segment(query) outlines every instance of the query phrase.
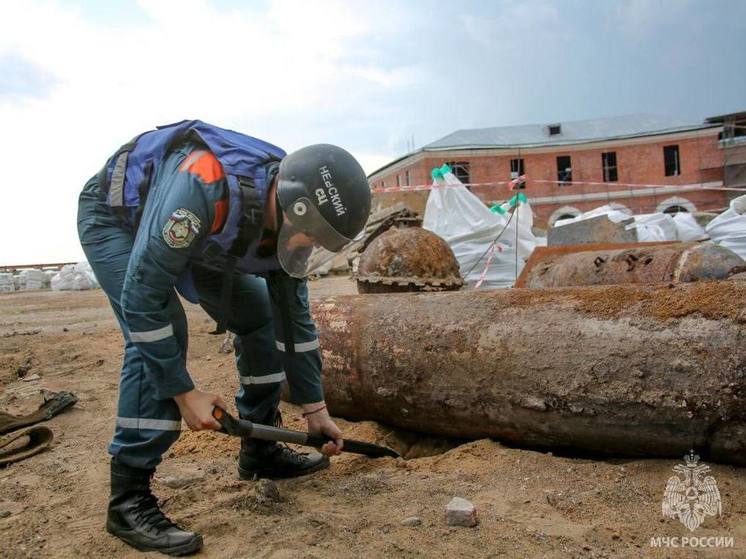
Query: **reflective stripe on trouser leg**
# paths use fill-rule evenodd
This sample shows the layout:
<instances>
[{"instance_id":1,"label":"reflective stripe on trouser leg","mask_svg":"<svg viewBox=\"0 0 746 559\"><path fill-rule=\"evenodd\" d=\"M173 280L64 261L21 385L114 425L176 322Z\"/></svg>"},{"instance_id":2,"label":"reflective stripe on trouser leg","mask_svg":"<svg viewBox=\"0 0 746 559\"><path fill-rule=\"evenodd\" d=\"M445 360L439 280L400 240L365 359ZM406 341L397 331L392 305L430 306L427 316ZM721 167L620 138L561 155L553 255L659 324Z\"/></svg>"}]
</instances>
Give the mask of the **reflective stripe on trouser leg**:
<instances>
[{"instance_id":1,"label":"reflective stripe on trouser leg","mask_svg":"<svg viewBox=\"0 0 746 559\"><path fill-rule=\"evenodd\" d=\"M282 357L274 346L274 325L270 322L252 333L234 337L234 344L236 355L236 363L241 383L241 387L236 397L236 404L241 417L260 423L269 421L279 403L282 384L286 378L282 366Z\"/></svg>"},{"instance_id":2,"label":"reflective stripe on trouser leg","mask_svg":"<svg viewBox=\"0 0 746 559\"><path fill-rule=\"evenodd\" d=\"M294 344L295 352L299 353L312 351L320 347L319 341L318 337L312 340L307 342L295 342ZM286 348L284 342L276 341L276 346L279 351L285 352Z\"/></svg>"},{"instance_id":3,"label":"reflective stripe on trouser leg","mask_svg":"<svg viewBox=\"0 0 746 559\"><path fill-rule=\"evenodd\" d=\"M138 350L133 344L129 343L125 350L125 357L120 379L118 408L114 436L108 451L121 462L134 467L151 468L160 463L162 454L177 440L180 434L178 427L181 422L178 407L173 400L155 401L148 393L152 393L152 388L145 374L145 365Z\"/></svg>"},{"instance_id":4,"label":"reflective stripe on trouser leg","mask_svg":"<svg viewBox=\"0 0 746 559\"><path fill-rule=\"evenodd\" d=\"M152 330L138 332L130 331L130 337L131 341L140 343L147 342L156 342L170 337L174 335L173 325L169 324L164 327Z\"/></svg>"},{"instance_id":5,"label":"reflective stripe on trouser leg","mask_svg":"<svg viewBox=\"0 0 746 559\"><path fill-rule=\"evenodd\" d=\"M125 353L132 353L135 358L130 364L126 357L120 380L120 391L115 434L109 451L125 464L137 467L154 467L161 461L161 457L178 438L180 434L181 418L178 407L174 400L157 400L153 398L154 388L146 371L146 367L136 346L130 340ZM186 326L182 308L174 294L168 304L174 333L181 343L183 348L186 344Z\"/></svg>"},{"instance_id":6,"label":"reflective stripe on trouser leg","mask_svg":"<svg viewBox=\"0 0 746 559\"><path fill-rule=\"evenodd\" d=\"M175 422L180 421L178 408L173 400L159 402L152 399L152 388L148 383L141 354L130 340L119 302L133 242L131 235L120 227L118 219L111 214L105 198L95 186L90 183L80 197L78 220L78 231L85 254L111 304L124 335L125 349L120 382L120 390L117 416L124 418L141 418ZM145 423L139 429L117 425L108 451L121 462L132 467L151 468L160 462L161 456L179 436L179 431L169 430L157 430L142 428ZM172 324L179 338L185 337L185 325L180 323L178 313L173 313ZM165 425L175 426L173 422Z\"/></svg>"}]
</instances>

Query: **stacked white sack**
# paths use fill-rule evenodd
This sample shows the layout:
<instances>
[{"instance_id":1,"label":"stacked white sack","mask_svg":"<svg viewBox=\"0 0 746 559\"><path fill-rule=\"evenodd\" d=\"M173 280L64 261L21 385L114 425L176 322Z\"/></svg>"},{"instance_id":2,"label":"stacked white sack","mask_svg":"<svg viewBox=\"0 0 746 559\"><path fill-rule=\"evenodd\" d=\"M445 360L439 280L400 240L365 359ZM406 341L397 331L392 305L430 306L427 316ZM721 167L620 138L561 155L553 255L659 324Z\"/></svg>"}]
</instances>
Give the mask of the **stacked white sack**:
<instances>
[{"instance_id":1,"label":"stacked white sack","mask_svg":"<svg viewBox=\"0 0 746 559\"><path fill-rule=\"evenodd\" d=\"M678 240L685 242L707 240L709 236L704 228L699 224L691 213L685 212L679 212L673 215L673 219L677 232L677 236Z\"/></svg>"},{"instance_id":2,"label":"stacked white sack","mask_svg":"<svg viewBox=\"0 0 746 559\"><path fill-rule=\"evenodd\" d=\"M75 267L75 271L80 275L85 276L90 285L89 288L96 289L101 287L90 265L87 261L76 263Z\"/></svg>"},{"instance_id":3,"label":"stacked white sack","mask_svg":"<svg viewBox=\"0 0 746 559\"><path fill-rule=\"evenodd\" d=\"M15 292L15 283L13 278L13 274L7 273L0 273L0 292Z\"/></svg>"},{"instance_id":4,"label":"stacked white sack","mask_svg":"<svg viewBox=\"0 0 746 559\"><path fill-rule=\"evenodd\" d=\"M659 212L647 214L633 215L627 210L620 210L608 205L604 205L585 212L574 218L570 218L557 221L553 226L559 226L596 217L605 214L611 222L617 223L632 218L634 223L626 225L627 229L636 229L638 242L672 241L689 241L704 240L708 238L707 233L696 221L690 213L680 212L674 215Z\"/></svg>"},{"instance_id":5,"label":"stacked white sack","mask_svg":"<svg viewBox=\"0 0 746 559\"><path fill-rule=\"evenodd\" d=\"M510 287L516 280L516 221L518 225L518 247L517 274L521 272L526 260L535 248L536 241L532 232L533 218L530 206L526 203L519 203L516 214L507 226L509 216L492 213L480 199L473 194L451 173L445 173L442 182L436 181L429 194L422 227L435 233L448 242L459 263L461 274L467 284L473 288L485 270L489 256L486 252L495 239L500 235L492 258L480 288L486 289ZM502 209L509 209L505 203Z\"/></svg>"},{"instance_id":6,"label":"stacked white sack","mask_svg":"<svg viewBox=\"0 0 746 559\"><path fill-rule=\"evenodd\" d=\"M44 281L44 285L45 289L50 287L52 278L57 274L57 271L53 270L44 270L44 275L45 277Z\"/></svg>"},{"instance_id":7,"label":"stacked white sack","mask_svg":"<svg viewBox=\"0 0 746 559\"><path fill-rule=\"evenodd\" d=\"M45 275L40 269L28 269L26 270L22 270L19 275L23 278L23 290L35 290L44 288Z\"/></svg>"},{"instance_id":8,"label":"stacked white sack","mask_svg":"<svg viewBox=\"0 0 746 559\"><path fill-rule=\"evenodd\" d=\"M73 265L66 265L51 279L51 288L56 291L75 290L85 290L98 288L99 284L90 266L87 262L83 262Z\"/></svg>"},{"instance_id":9,"label":"stacked white sack","mask_svg":"<svg viewBox=\"0 0 746 559\"><path fill-rule=\"evenodd\" d=\"M706 226L706 230L713 242L721 245L733 251L744 259L746 259L746 194L732 200L728 209L716 217Z\"/></svg>"}]
</instances>

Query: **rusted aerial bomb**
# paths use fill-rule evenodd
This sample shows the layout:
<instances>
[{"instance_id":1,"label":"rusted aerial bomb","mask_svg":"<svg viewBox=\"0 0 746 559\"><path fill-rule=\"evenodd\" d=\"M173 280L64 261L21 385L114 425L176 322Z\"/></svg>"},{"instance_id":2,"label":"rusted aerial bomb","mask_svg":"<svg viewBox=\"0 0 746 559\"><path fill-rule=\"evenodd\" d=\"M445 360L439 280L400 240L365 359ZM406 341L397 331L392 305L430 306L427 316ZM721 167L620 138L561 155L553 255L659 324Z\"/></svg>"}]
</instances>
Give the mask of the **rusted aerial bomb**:
<instances>
[{"instance_id":1,"label":"rusted aerial bomb","mask_svg":"<svg viewBox=\"0 0 746 559\"><path fill-rule=\"evenodd\" d=\"M377 420L400 428L449 437L476 438L488 437L523 446L629 456L679 456L692 448L713 460L746 466L746 281L713 281L657 286L625 285L563 288L390 294L385 297L363 295L335 297L314 301L313 312L320 334L326 402L333 414L347 418Z\"/></svg>"},{"instance_id":2,"label":"rusted aerial bomb","mask_svg":"<svg viewBox=\"0 0 746 559\"><path fill-rule=\"evenodd\" d=\"M418 291L447 291L460 289L464 283L459 271L459 265L452 250L444 240L434 233L419 227L392 227L371 241L360 257L357 272L352 276L357 282L359 293L372 293Z\"/></svg>"},{"instance_id":3,"label":"rusted aerial bomb","mask_svg":"<svg viewBox=\"0 0 746 559\"><path fill-rule=\"evenodd\" d=\"M746 270L746 263L735 253L724 247L710 243L647 243L643 245L629 244L622 246L612 244L600 245L584 245L549 247L537 247L516 283L516 287L540 288L591 285L674 283L726 279L731 275Z\"/></svg>"}]
</instances>

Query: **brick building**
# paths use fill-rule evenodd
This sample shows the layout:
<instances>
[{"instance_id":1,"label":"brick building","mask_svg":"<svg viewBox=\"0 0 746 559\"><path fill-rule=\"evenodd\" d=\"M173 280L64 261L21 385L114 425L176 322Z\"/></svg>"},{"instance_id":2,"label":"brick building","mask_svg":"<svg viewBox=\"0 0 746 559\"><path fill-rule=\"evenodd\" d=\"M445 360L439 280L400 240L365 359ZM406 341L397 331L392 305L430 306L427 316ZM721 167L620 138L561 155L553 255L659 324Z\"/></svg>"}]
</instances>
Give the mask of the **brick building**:
<instances>
[{"instance_id":1,"label":"brick building","mask_svg":"<svg viewBox=\"0 0 746 559\"><path fill-rule=\"evenodd\" d=\"M526 176L526 193L539 223L552 223L559 217L578 214L604 204L628 209L634 213L689 211L717 211L725 207L734 193L716 189L723 186L724 160L723 123L718 121L690 124L668 118L649 115L633 115L581 121L462 130L450 134L386 165L368 176L378 205L386 206L402 200L415 210L423 210L428 192L408 192L407 188L431 184L430 174L433 168L447 162L463 182L486 203L500 202L511 196L508 182L519 174Z\"/></svg>"},{"instance_id":2,"label":"brick building","mask_svg":"<svg viewBox=\"0 0 746 559\"><path fill-rule=\"evenodd\" d=\"M746 112L737 112L708 118L706 122L722 125L723 129L720 135L720 145L723 149L724 157L724 184L728 187L746 188Z\"/></svg>"}]
</instances>

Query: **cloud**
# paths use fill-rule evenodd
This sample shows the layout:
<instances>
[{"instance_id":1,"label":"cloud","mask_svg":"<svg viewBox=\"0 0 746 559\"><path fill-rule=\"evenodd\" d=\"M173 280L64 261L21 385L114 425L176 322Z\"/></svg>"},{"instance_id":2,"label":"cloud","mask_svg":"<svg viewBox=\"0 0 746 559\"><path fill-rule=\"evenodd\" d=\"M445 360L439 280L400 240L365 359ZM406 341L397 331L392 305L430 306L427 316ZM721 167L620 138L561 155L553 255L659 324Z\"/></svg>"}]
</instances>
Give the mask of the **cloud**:
<instances>
[{"instance_id":1,"label":"cloud","mask_svg":"<svg viewBox=\"0 0 746 559\"><path fill-rule=\"evenodd\" d=\"M562 19L557 3L544 0L539 0L531 2L515 0L494 4L492 13L488 15L482 14L464 13L460 15L460 21L469 38L489 50L501 49L510 46L516 49L524 49L527 40L533 42L551 40L558 40L569 33L560 23Z\"/></svg>"},{"instance_id":2,"label":"cloud","mask_svg":"<svg viewBox=\"0 0 746 559\"><path fill-rule=\"evenodd\" d=\"M83 184L118 146L144 129L185 118L198 118L264 138L289 150L320 141L335 141L376 165L383 156L354 124L367 118L360 113L384 104L375 97L409 87L415 74L393 60L378 61L374 44L397 26L377 23L372 6L344 1L278 1L224 8L203 0L139 0L136 15L121 24L97 13L92 17L85 6L42 0L6 5L0 24L0 52L9 53L0 59L0 99L24 99L23 105L0 104L0 119L6 132L0 139L0 151L15 163L4 171L4 184L16 184L0 206L0 238L8 238L23 230L24 244L3 243L0 262L77 258L81 255L75 231L76 198Z\"/></svg>"},{"instance_id":3,"label":"cloud","mask_svg":"<svg viewBox=\"0 0 746 559\"><path fill-rule=\"evenodd\" d=\"M30 0L5 3L0 21L0 148L3 160L3 202L0 206L0 239L24 239L0 244L0 263L80 258L75 226L76 197L82 185L124 141L155 125L195 117L266 139L289 150L317 142L338 143L359 157L369 172L403 153L413 134L419 147L459 128L555 121L638 112L665 112L688 118L741 109L746 82L742 44L746 11L744 2L685 0L607 2L512 0L446 2L378 0L268 0L254 3L234 0L153 0L97 2L90 0Z\"/></svg>"},{"instance_id":4,"label":"cloud","mask_svg":"<svg viewBox=\"0 0 746 559\"><path fill-rule=\"evenodd\" d=\"M18 52L10 51L0 55L0 101L18 102L28 98L43 98L49 95L57 80L52 74L33 62L27 59Z\"/></svg>"},{"instance_id":5,"label":"cloud","mask_svg":"<svg viewBox=\"0 0 746 559\"><path fill-rule=\"evenodd\" d=\"M639 36L650 33L657 27L674 22L680 22L681 15L691 11L692 5L691 0L666 1L662 0L621 0L614 5L614 12L620 23L620 28L634 36Z\"/></svg>"}]
</instances>

